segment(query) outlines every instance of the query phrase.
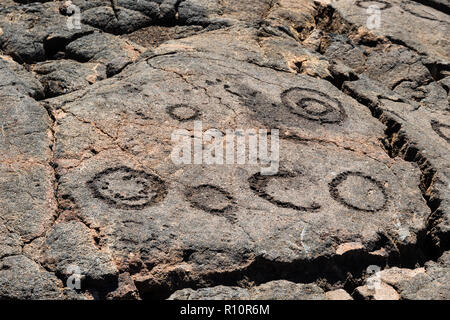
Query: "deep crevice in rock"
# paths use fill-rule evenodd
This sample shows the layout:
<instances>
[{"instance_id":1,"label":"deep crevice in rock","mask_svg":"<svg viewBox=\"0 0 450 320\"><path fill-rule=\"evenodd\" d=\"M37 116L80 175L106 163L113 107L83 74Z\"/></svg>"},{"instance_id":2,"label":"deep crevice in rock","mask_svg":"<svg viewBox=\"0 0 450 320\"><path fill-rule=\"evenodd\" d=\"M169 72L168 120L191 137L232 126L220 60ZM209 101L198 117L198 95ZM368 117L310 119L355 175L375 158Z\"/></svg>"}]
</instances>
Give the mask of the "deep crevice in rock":
<instances>
[{"instance_id":1,"label":"deep crevice in rock","mask_svg":"<svg viewBox=\"0 0 450 320\"><path fill-rule=\"evenodd\" d=\"M407 135L402 129L402 125L383 111L378 105L373 103L367 99L350 90L344 90L344 92L362 104L369 108L373 116L383 123L386 127L385 133L386 137L383 142L387 152L391 158L400 157L406 161L416 163L421 171L421 175L420 188L423 196L431 213L427 226L427 235L419 244L425 254L428 260L436 260L444 251L450 249L446 246L436 248L434 242L431 238L430 232L434 225L433 221L437 220L440 214L439 208L441 201L437 191L433 190L433 186L436 170L426 158L409 139Z\"/></svg>"},{"instance_id":2,"label":"deep crevice in rock","mask_svg":"<svg viewBox=\"0 0 450 320\"><path fill-rule=\"evenodd\" d=\"M257 286L274 280L285 280L297 283L315 283L325 290L333 290L341 287L351 294L357 286L365 284L367 266L374 265L379 266L383 269L393 267L415 268L421 258L417 256L419 252L416 247L397 247L398 252L393 252L385 257L360 250L349 251L342 255L337 255L312 259L303 259L287 262L270 260L261 256L254 258L247 267L227 272L211 272L197 276L193 279L188 273L171 271L163 281L150 285L142 283L136 283L141 298L151 300L166 299L176 291L187 288L196 289L221 285L225 286L248 287ZM371 244L373 251L391 246L394 250L394 246L387 237L380 235L378 243Z\"/></svg>"},{"instance_id":3,"label":"deep crevice in rock","mask_svg":"<svg viewBox=\"0 0 450 320\"><path fill-rule=\"evenodd\" d=\"M365 106L370 110L372 115L386 126L385 137L382 142L389 156L393 158L400 157L406 161L416 163L421 171L421 175L420 188L424 199L430 209L431 214L427 224L426 234L418 237L418 249L425 260L420 261L421 266L427 260L436 260L444 251L449 249L449 240L445 241L438 246L436 239L432 239L431 231L434 226L434 222L438 220L442 213L439 208L441 202L438 191L433 188L436 170L427 159L424 155L420 153L415 145L404 131L401 124L381 109L377 103L375 103L353 91L342 88L345 81L354 81L358 79L341 79L334 77L325 79L331 83L346 94L350 96ZM320 3L316 3L317 7L316 25L324 31L348 34L357 29L341 17L333 7L329 6L324 7ZM442 71L448 71L448 65L437 63L426 63L425 65L429 70L435 81L440 80L445 77ZM390 42L406 47L416 52L402 41L388 38Z\"/></svg>"}]
</instances>

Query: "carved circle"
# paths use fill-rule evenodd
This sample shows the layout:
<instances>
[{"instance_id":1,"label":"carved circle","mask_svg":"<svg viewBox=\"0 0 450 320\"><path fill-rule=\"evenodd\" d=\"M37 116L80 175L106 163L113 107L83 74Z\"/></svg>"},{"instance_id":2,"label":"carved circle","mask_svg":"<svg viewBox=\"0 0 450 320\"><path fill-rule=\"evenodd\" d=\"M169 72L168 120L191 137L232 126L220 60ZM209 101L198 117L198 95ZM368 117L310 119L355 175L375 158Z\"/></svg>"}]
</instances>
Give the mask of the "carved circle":
<instances>
[{"instance_id":1,"label":"carved circle","mask_svg":"<svg viewBox=\"0 0 450 320\"><path fill-rule=\"evenodd\" d=\"M175 104L177 105L172 105L167 107L167 112L172 118L181 122L183 122L198 119L200 112L198 109L192 106L184 104Z\"/></svg>"},{"instance_id":2,"label":"carved circle","mask_svg":"<svg viewBox=\"0 0 450 320\"><path fill-rule=\"evenodd\" d=\"M189 188L185 193L185 197L192 206L196 208L211 214L224 217L231 222L235 222L236 218L232 212L234 208L234 200L231 194L223 189L217 186L208 184L205 184Z\"/></svg>"},{"instance_id":3,"label":"carved circle","mask_svg":"<svg viewBox=\"0 0 450 320\"><path fill-rule=\"evenodd\" d=\"M167 190L166 183L161 179L155 175L125 167L108 168L98 173L87 183L94 197L102 200L111 206L120 209L140 210L158 203L164 199L167 194Z\"/></svg>"},{"instance_id":4,"label":"carved circle","mask_svg":"<svg viewBox=\"0 0 450 320\"><path fill-rule=\"evenodd\" d=\"M387 204L387 193L382 183L369 176L359 172L354 172L348 171L340 174L329 183L329 192L333 199L347 207L358 211L371 212L376 212L384 209Z\"/></svg>"},{"instance_id":5,"label":"carved circle","mask_svg":"<svg viewBox=\"0 0 450 320\"><path fill-rule=\"evenodd\" d=\"M450 137L447 135L442 131L442 128L449 129L450 131L450 125L443 124L438 122L439 121L432 120L431 123L432 129L442 138L448 143L450 143Z\"/></svg>"},{"instance_id":6,"label":"carved circle","mask_svg":"<svg viewBox=\"0 0 450 320\"><path fill-rule=\"evenodd\" d=\"M290 109L291 113L309 120L324 123L338 123L343 121L346 117L345 111L341 103L337 100L324 93L313 89L301 88L296 87L285 91L281 94L281 98L285 106L286 106Z\"/></svg>"},{"instance_id":7,"label":"carved circle","mask_svg":"<svg viewBox=\"0 0 450 320\"><path fill-rule=\"evenodd\" d=\"M389 3L390 2L379 0L372 0L374 1L366 0L359 0L355 3L358 7L366 9L370 7L372 5L376 5L378 4L383 6L378 8L381 10L384 10L389 8L393 6ZM374 3L376 4L371 4Z\"/></svg>"},{"instance_id":8,"label":"carved circle","mask_svg":"<svg viewBox=\"0 0 450 320\"><path fill-rule=\"evenodd\" d=\"M284 171L280 171L278 174L270 176L265 176L258 173L250 177L248 180L251 190L258 196L281 208L288 208L293 209L299 211L316 211L322 207L314 202L307 206L298 205L293 203L289 201L281 200L275 196L271 194L268 188L269 183L275 179L277 180L294 179L300 175L300 173L296 173ZM304 188L300 183L293 187L300 188Z\"/></svg>"}]
</instances>

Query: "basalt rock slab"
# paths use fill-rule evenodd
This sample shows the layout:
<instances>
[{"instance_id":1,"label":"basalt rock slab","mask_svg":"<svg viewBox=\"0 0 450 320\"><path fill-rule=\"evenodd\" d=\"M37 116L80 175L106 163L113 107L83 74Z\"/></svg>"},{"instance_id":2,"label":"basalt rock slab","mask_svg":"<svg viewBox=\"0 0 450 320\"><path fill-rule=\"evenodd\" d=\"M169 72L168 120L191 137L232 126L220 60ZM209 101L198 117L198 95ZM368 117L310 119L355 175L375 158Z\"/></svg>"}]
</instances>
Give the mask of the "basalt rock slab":
<instances>
[{"instance_id":1,"label":"basalt rock slab","mask_svg":"<svg viewBox=\"0 0 450 320\"><path fill-rule=\"evenodd\" d=\"M44 89L46 97L58 96L82 89L97 81L102 80L106 78L106 66L100 63L81 63L71 60L55 60L57 61L44 62L36 64L32 69L36 74Z\"/></svg>"},{"instance_id":2,"label":"basalt rock slab","mask_svg":"<svg viewBox=\"0 0 450 320\"><path fill-rule=\"evenodd\" d=\"M126 33L130 33L138 29L148 26L151 22L150 18L138 12L124 8L120 10L116 17L112 8L103 6L86 10L83 14L83 23L101 29L106 32L119 34Z\"/></svg>"},{"instance_id":3,"label":"basalt rock slab","mask_svg":"<svg viewBox=\"0 0 450 320\"><path fill-rule=\"evenodd\" d=\"M421 188L432 210L429 222L428 232L434 242L442 253L449 244L449 218L448 205L450 197L448 188L449 182L448 162L449 156L448 142L446 138L448 112L428 110L424 108L417 108L405 102L402 98L391 91L382 88L365 77L357 81L344 83L344 90L357 99L366 103L376 113L380 119L390 127L386 142L391 154L395 156L400 156L406 159L417 163L422 170Z\"/></svg>"},{"instance_id":4,"label":"basalt rock slab","mask_svg":"<svg viewBox=\"0 0 450 320\"><path fill-rule=\"evenodd\" d=\"M373 28L372 32L376 35L381 35L404 44L416 51L426 54L430 58L443 62L448 62L449 55L447 35L450 27L448 15L440 11L433 8L414 1L403 1L399 0L393 1L329 1L325 0L320 2L324 4L330 4L348 21L359 26L368 26L368 18L371 14L368 10L369 6L376 6L381 12L380 27ZM433 30L432 35L425 30Z\"/></svg>"},{"instance_id":5,"label":"basalt rock slab","mask_svg":"<svg viewBox=\"0 0 450 320\"><path fill-rule=\"evenodd\" d=\"M0 260L0 297L3 299L32 299L36 300L47 299L63 299L63 288L62 284L56 276L48 272L33 261L21 255L10 256Z\"/></svg>"},{"instance_id":6,"label":"basalt rock slab","mask_svg":"<svg viewBox=\"0 0 450 320\"><path fill-rule=\"evenodd\" d=\"M404 299L419 300L448 300L449 298L450 287L449 274L449 254L447 251L443 256L439 258L437 262L428 262L425 266L426 273L421 273L414 277L409 279L406 279L398 284L398 290Z\"/></svg>"},{"instance_id":7,"label":"basalt rock slab","mask_svg":"<svg viewBox=\"0 0 450 320\"><path fill-rule=\"evenodd\" d=\"M18 90L21 94L30 96L37 99L44 97L44 91L42 86L36 78L35 75L29 72L23 67L19 64L13 61L10 57L6 56L0 56L0 68L1 72L0 81L0 87L2 91L11 90Z\"/></svg>"},{"instance_id":8,"label":"basalt rock slab","mask_svg":"<svg viewBox=\"0 0 450 320\"><path fill-rule=\"evenodd\" d=\"M292 283L288 281L281 280L267 283L257 287L247 289L236 287L229 287L221 286L210 288L205 288L197 290L186 289L175 292L168 300L325 300L326 298L323 290L319 287L315 285L301 284Z\"/></svg>"},{"instance_id":9,"label":"basalt rock slab","mask_svg":"<svg viewBox=\"0 0 450 320\"><path fill-rule=\"evenodd\" d=\"M139 55L143 52L143 49L139 46L105 33L96 32L80 38L70 43L66 48L67 56L78 61L85 62L100 63L106 66L106 70L107 76L111 76L119 72L127 65L136 60Z\"/></svg>"},{"instance_id":10,"label":"basalt rock slab","mask_svg":"<svg viewBox=\"0 0 450 320\"><path fill-rule=\"evenodd\" d=\"M337 1L250 1L158 0L138 1L74 0L70 2L43 1L29 4L25 1L7 2L0 12L0 298L21 299L263 299L444 299L448 298L449 202L449 127L448 16L441 1ZM238 154L240 143L250 148L267 136L269 153ZM381 26L372 30L367 23L368 5L380 4ZM70 289L74 275L79 277L81 289ZM369 276L367 269L375 266L379 272ZM279 157L272 147L279 141Z\"/></svg>"},{"instance_id":11,"label":"basalt rock slab","mask_svg":"<svg viewBox=\"0 0 450 320\"><path fill-rule=\"evenodd\" d=\"M360 257L362 265L399 260L414 260L412 253L426 227L429 211L419 189L419 170L405 160L388 158L378 139L383 136L383 126L370 115L370 111L325 81L302 75L283 73L242 60L223 60L220 49L212 47L209 53L197 52L187 46L189 39L183 39L184 46L174 52L150 54L122 71L119 76L93 85L74 101L69 96L52 99L49 103L64 131L57 132L58 199L70 199L70 211L93 228L101 228L105 243L111 251L121 273L130 273L142 296L162 296L185 285L210 286L216 277L237 280L244 275L264 282L266 267L288 278L314 278L317 274L316 267L340 280L350 260ZM281 136L279 171L275 176L262 176L256 165L177 165L171 162L170 153L174 146L171 135L176 128L193 132L195 121L202 120L202 130L214 128L225 132L230 126L238 128L278 128ZM330 258L337 261L333 271L319 262ZM289 274L290 267L305 270L299 275ZM81 127L84 133L80 144L74 143Z\"/></svg>"},{"instance_id":12,"label":"basalt rock slab","mask_svg":"<svg viewBox=\"0 0 450 320\"><path fill-rule=\"evenodd\" d=\"M85 300L94 298L89 294L81 294L71 289L66 288L64 284L53 273L49 272L37 263L23 255L11 255L0 260L0 299L5 300Z\"/></svg>"},{"instance_id":13,"label":"basalt rock slab","mask_svg":"<svg viewBox=\"0 0 450 320\"><path fill-rule=\"evenodd\" d=\"M75 265L79 268L80 273L85 277L82 282L88 282L88 285L99 285L106 284L114 288L114 281L117 281L117 270L107 249L101 247L101 240L95 230L90 231L89 227L80 222L72 221L58 223L47 236L45 242L42 247L41 262L47 269L62 275L67 275L70 270L70 266Z\"/></svg>"},{"instance_id":14,"label":"basalt rock slab","mask_svg":"<svg viewBox=\"0 0 450 320\"><path fill-rule=\"evenodd\" d=\"M426 263L424 267L415 269L393 268L386 269L378 272L374 275L368 285L361 286L356 289L354 294L361 298L369 300L397 300L401 299L412 300L447 300L449 296L449 273L448 269L449 263L449 255L446 251L436 262L432 261Z\"/></svg>"},{"instance_id":15,"label":"basalt rock slab","mask_svg":"<svg viewBox=\"0 0 450 320\"><path fill-rule=\"evenodd\" d=\"M59 13L58 5L55 1L50 3L34 3L2 8L0 10L0 27L2 31L0 34L0 48L6 53L11 56L17 61L21 63L30 63L45 60L52 57L64 49L65 45L78 37L93 31L92 27L80 24L79 28L72 24L73 28L68 22L67 17Z\"/></svg>"},{"instance_id":16,"label":"basalt rock slab","mask_svg":"<svg viewBox=\"0 0 450 320\"><path fill-rule=\"evenodd\" d=\"M411 104L418 107L424 107L431 110L448 110L448 93L439 81L447 76L448 70L447 63L441 61L438 55L428 54L405 43L406 39L400 39L383 32L381 26L384 19L393 20L384 12L393 9L397 4L386 4L381 1L361 1L353 6L353 10L373 7L360 17L366 19L366 24L356 23L353 15L341 14L340 8L335 8L324 1L308 11L308 19L295 28L302 31L291 35L305 46L322 54L333 64L339 62L351 68L354 73L352 81L356 79L355 74L367 77L396 92ZM342 82L339 77L332 80L336 85L340 86ZM380 25L374 28L371 24L376 17ZM376 12L369 13L370 10L375 10L381 8ZM347 0L348 5L352 2ZM445 21L440 24L446 25Z\"/></svg>"},{"instance_id":17,"label":"basalt rock slab","mask_svg":"<svg viewBox=\"0 0 450 320\"><path fill-rule=\"evenodd\" d=\"M127 34L151 25L194 25L213 28L220 28L236 24L246 23L247 24L256 23L261 19L266 16L273 6L273 2L268 0L262 1L246 1L244 4L239 1L220 1L188 0L184 1L172 0L148 0L144 1L118 0L113 7L110 1L105 0L89 2L83 0L79 1L75 0L72 3L78 7L82 15L82 20L83 23L113 34ZM62 6L62 11L67 12L67 6Z\"/></svg>"}]
</instances>

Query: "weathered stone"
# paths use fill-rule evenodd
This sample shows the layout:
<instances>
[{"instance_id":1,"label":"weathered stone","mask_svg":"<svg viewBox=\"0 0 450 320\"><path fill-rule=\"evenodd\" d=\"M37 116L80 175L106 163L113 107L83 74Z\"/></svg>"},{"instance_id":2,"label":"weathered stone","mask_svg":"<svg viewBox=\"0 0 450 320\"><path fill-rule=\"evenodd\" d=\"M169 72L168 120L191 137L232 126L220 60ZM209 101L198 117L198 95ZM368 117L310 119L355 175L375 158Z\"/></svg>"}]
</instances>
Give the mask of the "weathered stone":
<instances>
[{"instance_id":1,"label":"weathered stone","mask_svg":"<svg viewBox=\"0 0 450 320\"><path fill-rule=\"evenodd\" d=\"M20 237L15 233L10 232L2 223L0 226L0 259L7 256L17 255L21 253L21 244Z\"/></svg>"},{"instance_id":2,"label":"weathered stone","mask_svg":"<svg viewBox=\"0 0 450 320\"><path fill-rule=\"evenodd\" d=\"M30 160L17 159L19 163L10 163L4 162L0 163L0 190L1 194L0 201L2 219L5 226L10 232L20 235L22 241L28 241L43 234L48 229L52 222L53 216L54 204L51 197L53 192L52 176L53 171L46 166L38 163L34 163Z\"/></svg>"},{"instance_id":3,"label":"weathered stone","mask_svg":"<svg viewBox=\"0 0 450 320\"><path fill-rule=\"evenodd\" d=\"M400 296L394 288L382 282L377 286L371 288L367 286L363 286L356 288L355 293L363 298L367 300L400 300Z\"/></svg>"},{"instance_id":4,"label":"weathered stone","mask_svg":"<svg viewBox=\"0 0 450 320\"><path fill-rule=\"evenodd\" d=\"M248 290L242 288L236 287L217 286L212 288L205 288L197 290L189 289L184 289L176 292L168 298L170 300L241 300L250 300L250 295Z\"/></svg>"},{"instance_id":5,"label":"weathered stone","mask_svg":"<svg viewBox=\"0 0 450 320\"><path fill-rule=\"evenodd\" d=\"M315 285L301 284L297 284L287 281L281 280L267 283L253 288L247 289L236 287L231 287L221 286L210 288L205 288L197 290L186 289L175 292L168 300L324 300L325 298L324 291Z\"/></svg>"},{"instance_id":6,"label":"weathered stone","mask_svg":"<svg viewBox=\"0 0 450 320\"><path fill-rule=\"evenodd\" d=\"M220 286L209 288L203 288L195 290L191 289L185 289L177 291L169 297L169 300L353 300L351 296L342 289L325 292L319 287L313 284L298 284L283 280L279 280L266 283L255 287L248 288Z\"/></svg>"},{"instance_id":7,"label":"weathered stone","mask_svg":"<svg viewBox=\"0 0 450 320\"><path fill-rule=\"evenodd\" d=\"M78 268L80 273L84 278L83 284L86 286L98 286L105 285L114 286L114 282L117 278L117 269L107 248L103 248L97 230L92 230L82 223L77 221L70 221L56 224L48 234L42 248L41 263L54 272L67 277L71 275L74 267Z\"/></svg>"},{"instance_id":8,"label":"weathered stone","mask_svg":"<svg viewBox=\"0 0 450 320\"><path fill-rule=\"evenodd\" d=\"M124 8L119 11L117 19L116 18L112 8L103 6L86 10L82 16L83 23L99 28L109 33L121 34L124 33L130 33L140 28L148 26L151 22L150 18L138 12L130 10Z\"/></svg>"},{"instance_id":9,"label":"weathered stone","mask_svg":"<svg viewBox=\"0 0 450 320\"><path fill-rule=\"evenodd\" d=\"M424 1L182 0L88 0L23 2L3 1L0 14L0 298L33 299L223 299L352 299L344 289L354 288L354 299L448 299L448 253L450 240L449 99L448 4L440 0ZM238 145L222 150L220 138L238 141L244 134L239 129L250 130L249 143L262 130L268 130L272 145L279 133L280 157L260 154L244 161L212 162L222 151L236 151ZM174 136L200 148L205 158L173 159L179 146ZM69 289L74 269L80 270L81 290ZM381 24L372 28L376 20L367 9L375 3L380 11ZM263 175L270 165L273 175Z\"/></svg>"},{"instance_id":10,"label":"weathered stone","mask_svg":"<svg viewBox=\"0 0 450 320\"><path fill-rule=\"evenodd\" d=\"M450 255L448 251L436 262L428 262L425 266L426 273L420 272L414 277L405 277L405 279L397 284L398 291L399 291L402 298L412 300L448 300L450 296Z\"/></svg>"},{"instance_id":11,"label":"weathered stone","mask_svg":"<svg viewBox=\"0 0 450 320\"><path fill-rule=\"evenodd\" d=\"M62 288L62 283L53 274L48 272L33 261L20 255L3 258L0 262L0 299L63 299Z\"/></svg>"},{"instance_id":12,"label":"weathered stone","mask_svg":"<svg viewBox=\"0 0 450 320\"><path fill-rule=\"evenodd\" d=\"M278 260L288 264L328 256L349 256L339 250L339 244L358 241L362 245L348 254L367 254L381 248L376 246L384 237L392 239L399 248L414 246L429 214L418 187L418 170L403 160L391 160L381 148L377 139L383 135L382 127L369 115L369 110L343 95L327 82L301 75L285 74L281 78L276 71L243 62L216 61L214 55L181 52L142 60L121 73L125 80L111 79L100 86L96 83L76 102L64 102L65 98L52 100L53 107L81 125L91 122L93 129L81 146L71 143L71 133L57 134L60 173L58 197L73 199L79 216L93 227L105 227L105 238L119 264L121 271L128 272L131 267L130 255L139 261L140 269L133 277L140 291L147 294L172 289L171 278L176 277L179 283L204 283L211 272L232 272L263 259L275 264ZM231 124L239 128L281 128L283 136L280 155L280 173L273 178L260 176L258 166L227 167L217 166L174 166L170 160L170 134L174 128L193 130L193 120L203 120L203 127L224 130ZM323 118L296 107L295 101L303 96L328 104L327 115ZM74 161L91 147L97 151L76 167L66 160L72 155ZM113 123L122 121L120 132L115 131ZM234 66L241 65L246 71L243 76ZM394 248L387 244L384 248L392 256ZM371 259L383 261L384 257L371 255ZM346 235L336 240L328 235ZM147 183L149 190L143 191L140 186ZM176 108L184 108L181 114L176 114ZM207 199L214 199L218 203L206 203ZM141 87L129 86L138 82Z\"/></svg>"},{"instance_id":13,"label":"weathered stone","mask_svg":"<svg viewBox=\"0 0 450 320\"><path fill-rule=\"evenodd\" d=\"M111 76L121 71L124 67L137 59L137 58L143 50L138 46L132 44L125 40L118 39L113 36L108 34L95 32L95 33L82 37L70 43L66 48L68 56L76 60L86 62L88 61L93 63L100 62L106 66L106 71L108 76Z\"/></svg>"},{"instance_id":14,"label":"weathered stone","mask_svg":"<svg viewBox=\"0 0 450 320\"><path fill-rule=\"evenodd\" d=\"M79 28L70 26L66 17L58 13L58 3L52 2L50 3L34 3L4 8L0 9L0 27L2 30L0 37L0 48L7 54L12 56L16 61L29 63L39 61L43 61L52 57L60 51L63 51L66 44L76 38L80 36L93 31L91 27L81 24Z\"/></svg>"},{"instance_id":15,"label":"weathered stone","mask_svg":"<svg viewBox=\"0 0 450 320\"><path fill-rule=\"evenodd\" d=\"M123 273L119 275L118 280L118 288L114 291L108 294L108 299L121 300L132 300L139 299L139 295L138 291L130 274L128 273Z\"/></svg>"},{"instance_id":16,"label":"weathered stone","mask_svg":"<svg viewBox=\"0 0 450 320\"><path fill-rule=\"evenodd\" d=\"M395 267L393 268L387 269L380 272L380 279L387 284L396 287L400 282L405 280L409 280L420 274L425 272L425 268L411 269L403 269Z\"/></svg>"},{"instance_id":17,"label":"weathered stone","mask_svg":"<svg viewBox=\"0 0 450 320\"><path fill-rule=\"evenodd\" d=\"M351 1L337 1L321 0L320 3L329 4L338 10L339 14L350 22L360 26L368 26L370 13L366 10L371 4L377 6L381 11L381 24L371 30L374 34L385 36L403 43L419 52L423 52L429 56L440 61L448 61L450 54L447 35L450 27L448 16L444 13L432 8L413 1L394 0L389 2L383 1L358 1L357 6ZM433 30L432 34L427 30Z\"/></svg>"},{"instance_id":18,"label":"weathered stone","mask_svg":"<svg viewBox=\"0 0 450 320\"><path fill-rule=\"evenodd\" d=\"M1 55L0 58L0 87L2 91L9 90L16 90L25 95L28 95L34 98L40 98L44 97L44 94L42 86L32 73L28 72L20 65L12 60L10 57Z\"/></svg>"},{"instance_id":19,"label":"weathered stone","mask_svg":"<svg viewBox=\"0 0 450 320\"><path fill-rule=\"evenodd\" d=\"M450 293L449 280L449 253L447 252L435 262L431 261L426 263L424 268L408 269L394 267L379 271L368 279L366 285L356 288L354 294L359 298L379 300L396 300L400 299L413 300L444 300L448 299Z\"/></svg>"},{"instance_id":20,"label":"weathered stone","mask_svg":"<svg viewBox=\"0 0 450 320\"><path fill-rule=\"evenodd\" d=\"M339 290L330 291L326 292L325 295L327 300L353 300L353 299L346 291L342 289L337 289Z\"/></svg>"},{"instance_id":21,"label":"weathered stone","mask_svg":"<svg viewBox=\"0 0 450 320\"><path fill-rule=\"evenodd\" d=\"M7 86L0 89L0 151L2 155L0 163L0 192L1 222L8 231L13 233L6 237L4 245L9 246L12 238L17 240L16 235L20 236L20 241L28 241L44 233L51 224L53 218L55 205L53 198L53 180L54 172L48 164L51 154L52 137L50 131L50 120L45 109L29 97L13 88Z\"/></svg>"},{"instance_id":22,"label":"weathered stone","mask_svg":"<svg viewBox=\"0 0 450 320\"><path fill-rule=\"evenodd\" d=\"M122 36L144 47L153 48L151 47L156 47L165 42L169 40L183 38L191 36L201 32L205 29L201 26L162 26L154 25L156 26L151 26L137 30L135 32L128 34Z\"/></svg>"},{"instance_id":23,"label":"weathered stone","mask_svg":"<svg viewBox=\"0 0 450 320\"><path fill-rule=\"evenodd\" d=\"M416 108L403 101L401 97L365 78L359 80L344 83L344 90L360 101L365 101L379 117L389 128L386 144L388 145L389 151L393 156L402 156L408 160L417 162L422 172L421 187L429 201L433 211L429 221L430 226L429 231L432 240L442 253L450 242L450 214L449 210L450 196L449 188L450 176L448 169L448 160L450 156L445 130L448 123L445 111L428 110L423 108Z\"/></svg>"},{"instance_id":24,"label":"weathered stone","mask_svg":"<svg viewBox=\"0 0 450 320\"><path fill-rule=\"evenodd\" d=\"M55 61L38 63L33 67L33 71L37 73L40 81L44 87L46 97L50 97L70 93L70 92L82 89L96 82L106 78L106 69L104 65L100 63L81 63L69 60L57 60Z\"/></svg>"}]
</instances>

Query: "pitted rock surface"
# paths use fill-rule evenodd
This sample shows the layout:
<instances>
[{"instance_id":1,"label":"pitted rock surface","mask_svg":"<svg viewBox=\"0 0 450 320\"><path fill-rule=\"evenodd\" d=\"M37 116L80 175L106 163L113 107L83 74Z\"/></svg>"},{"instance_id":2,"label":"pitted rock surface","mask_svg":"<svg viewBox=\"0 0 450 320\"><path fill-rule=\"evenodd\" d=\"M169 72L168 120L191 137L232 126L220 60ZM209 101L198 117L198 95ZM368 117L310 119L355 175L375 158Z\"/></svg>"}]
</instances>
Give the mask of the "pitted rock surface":
<instances>
[{"instance_id":1,"label":"pitted rock surface","mask_svg":"<svg viewBox=\"0 0 450 320\"><path fill-rule=\"evenodd\" d=\"M450 96L449 7L447 1L354 1L267 0L261 1L157 0L133 1L86 0L29 2L7 0L0 7L0 299L302 299L327 300L374 299L449 299L450 167ZM199 145L203 154L218 155L217 143L197 136L213 132L238 141L242 130L268 130L271 144L278 129L280 146L276 172L265 176L261 170L271 165L258 156L255 163L218 163L173 161L174 132L183 132L182 138ZM381 24L375 29L368 28L368 7L377 5ZM68 285L78 275L79 288Z\"/></svg>"},{"instance_id":2,"label":"pitted rock surface","mask_svg":"<svg viewBox=\"0 0 450 320\"><path fill-rule=\"evenodd\" d=\"M351 300L352 298L346 293L338 290L326 292L316 285L300 284L293 283L283 280L266 283L260 286L249 289L234 287L217 286L217 287L200 289L195 291L191 289L186 289L175 292L169 299L174 300L238 300L242 299L249 300Z\"/></svg>"}]
</instances>

